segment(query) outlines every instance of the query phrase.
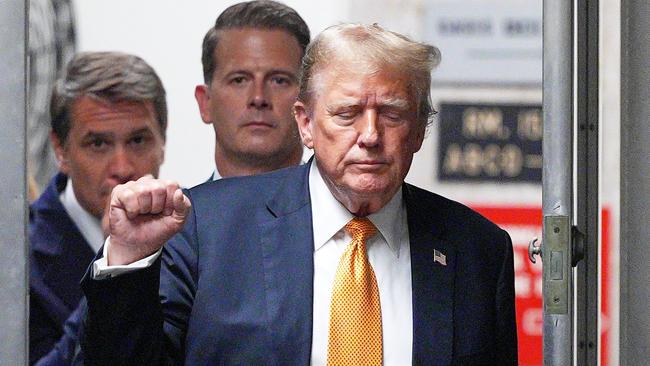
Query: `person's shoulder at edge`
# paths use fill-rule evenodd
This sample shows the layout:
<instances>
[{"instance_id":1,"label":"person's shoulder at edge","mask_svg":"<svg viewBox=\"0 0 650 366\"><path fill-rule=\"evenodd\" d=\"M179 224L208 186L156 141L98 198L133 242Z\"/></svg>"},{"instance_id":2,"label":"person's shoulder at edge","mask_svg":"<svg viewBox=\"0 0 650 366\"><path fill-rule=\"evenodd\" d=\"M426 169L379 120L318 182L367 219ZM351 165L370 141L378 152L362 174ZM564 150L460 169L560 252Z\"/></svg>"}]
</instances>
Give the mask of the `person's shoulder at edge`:
<instances>
[{"instance_id":1,"label":"person's shoulder at edge","mask_svg":"<svg viewBox=\"0 0 650 366\"><path fill-rule=\"evenodd\" d=\"M55 175L37 198L29 205L30 213L30 221L32 219L31 214L32 215L39 211L45 212L50 211L57 211L63 207L58 198L60 194L66 187L68 177L60 172Z\"/></svg>"}]
</instances>

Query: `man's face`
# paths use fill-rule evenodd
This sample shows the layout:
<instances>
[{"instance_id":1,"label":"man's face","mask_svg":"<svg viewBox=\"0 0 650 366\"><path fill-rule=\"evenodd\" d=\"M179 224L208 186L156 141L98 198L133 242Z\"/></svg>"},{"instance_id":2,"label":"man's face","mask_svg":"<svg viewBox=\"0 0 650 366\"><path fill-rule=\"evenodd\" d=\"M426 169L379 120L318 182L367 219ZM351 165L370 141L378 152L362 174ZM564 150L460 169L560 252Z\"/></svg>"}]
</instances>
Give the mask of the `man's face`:
<instances>
[{"instance_id":1,"label":"man's face","mask_svg":"<svg viewBox=\"0 0 650 366\"><path fill-rule=\"evenodd\" d=\"M294 36L283 30L266 30L251 28L243 28L221 31L214 55L216 66L210 85L198 86L195 93L203 121L212 124L215 131L217 144L217 154L225 157L230 160L237 160L257 164L269 161L283 161L301 151L301 147L296 125L291 112L298 91L297 74L303 52Z\"/></svg>"},{"instance_id":2,"label":"man's face","mask_svg":"<svg viewBox=\"0 0 650 366\"><path fill-rule=\"evenodd\" d=\"M101 217L113 187L148 174L157 175L164 158L164 140L151 103L122 102L116 103L108 103L87 97L81 97L73 105L71 111L71 126L66 142L62 143L54 134L51 135L61 171L71 178L75 195L81 206L96 217Z\"/></svg>"},{"instance_id":3,"label":"man's face","mask_svg":"<svg viewBox=\"0 0 650 366\"><path fill-rule=\"evenodd\" d=\"M385 69L375 73L370 73L362 67L343 62L333 62L317 74L315 85L311 88L315 91L308 107L300 102L295 103L296 116L304 144L314 148L317 163L322 176L335 197L352 212L358 215L365 215L376 212L388 202L400 187L410 167L413 155L420 149L424 135L424 126L416 121L416 103L407 86L409 77L398 71Z\"/></svg>"}]
</instances>

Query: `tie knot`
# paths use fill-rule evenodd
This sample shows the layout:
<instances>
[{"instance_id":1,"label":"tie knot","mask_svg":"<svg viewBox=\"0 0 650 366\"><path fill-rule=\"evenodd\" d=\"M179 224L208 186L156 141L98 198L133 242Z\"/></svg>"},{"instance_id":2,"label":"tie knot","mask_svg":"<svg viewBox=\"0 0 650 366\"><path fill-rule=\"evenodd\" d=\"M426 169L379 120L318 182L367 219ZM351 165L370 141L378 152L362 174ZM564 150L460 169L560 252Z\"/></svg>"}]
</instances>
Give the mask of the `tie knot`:
<instances>
[{"instance_id":1,"label":"tie knot","mask_svg":"<svg viewBox=\"0 0 650 366\"><path fill-rule=\"evenodd\" d=\"M365 243L367 239L373 236L377 232L376 228L372 222L366 218L361 218L355 217L346 224L346 228L354 240L359 240Z\"/></svg>"}]
</instances>

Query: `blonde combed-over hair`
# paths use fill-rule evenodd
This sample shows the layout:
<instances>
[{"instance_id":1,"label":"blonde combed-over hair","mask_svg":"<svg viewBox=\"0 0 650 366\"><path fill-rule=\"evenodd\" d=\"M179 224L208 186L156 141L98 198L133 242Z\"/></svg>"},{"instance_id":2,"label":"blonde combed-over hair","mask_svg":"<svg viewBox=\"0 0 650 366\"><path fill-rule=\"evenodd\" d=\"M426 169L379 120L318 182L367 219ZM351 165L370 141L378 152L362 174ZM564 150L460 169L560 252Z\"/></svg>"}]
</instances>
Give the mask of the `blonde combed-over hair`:
<instances>
[{"instance_id":1,"label":"blonde combed-over hair","mask_svg":"<svg viewBox=\"0 0 650 366\"><path fill-rule=\"evenodd\" d=\"M329 27L318 35L307 48L302 64L300 74L300 89L297 99L307 105L314 96L315 81L321 72L334 62L343 60L348 61L352 60L356 63L362 63L370 72L382 69L399 70L401 74L410 79L408 83L417 104L417 119L423 126L428 126L435 111L432 105L430 94L431 72L440 63L441 57L440 51L435 46L414 41L403 35L387 30L376 24L367 25L346 23Z\"/></svg>"}]
</instances>

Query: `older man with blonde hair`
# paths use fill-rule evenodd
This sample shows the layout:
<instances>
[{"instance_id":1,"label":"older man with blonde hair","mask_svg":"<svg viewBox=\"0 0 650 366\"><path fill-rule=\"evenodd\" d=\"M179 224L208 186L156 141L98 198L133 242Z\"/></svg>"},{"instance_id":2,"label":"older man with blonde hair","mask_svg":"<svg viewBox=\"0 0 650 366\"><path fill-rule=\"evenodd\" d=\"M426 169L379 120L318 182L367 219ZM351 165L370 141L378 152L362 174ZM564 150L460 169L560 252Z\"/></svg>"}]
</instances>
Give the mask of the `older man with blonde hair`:
<instances>
[{"instance_id":1,"label":"older man with blonde hair","mask_svg":"<svg viewBox=\"0 0 650 366\"><path fill-rule=\"evenodd\" d=\"M112 193L109 240L83 282L90 309L84 346L89 362L103 364L406 365L512 365L517 363L512 248L508 234L465 206L403 182L414 155L420 148L433 111L429 96L430 72L441 60L437 49L376 26L344 24L325 29L308 48L301 69L301 90L293 109L303 143L315 152L309 164L267 174L204 184L183 192L174 184L146 178L117 187Z\"/></svg>"}]
</instances>

